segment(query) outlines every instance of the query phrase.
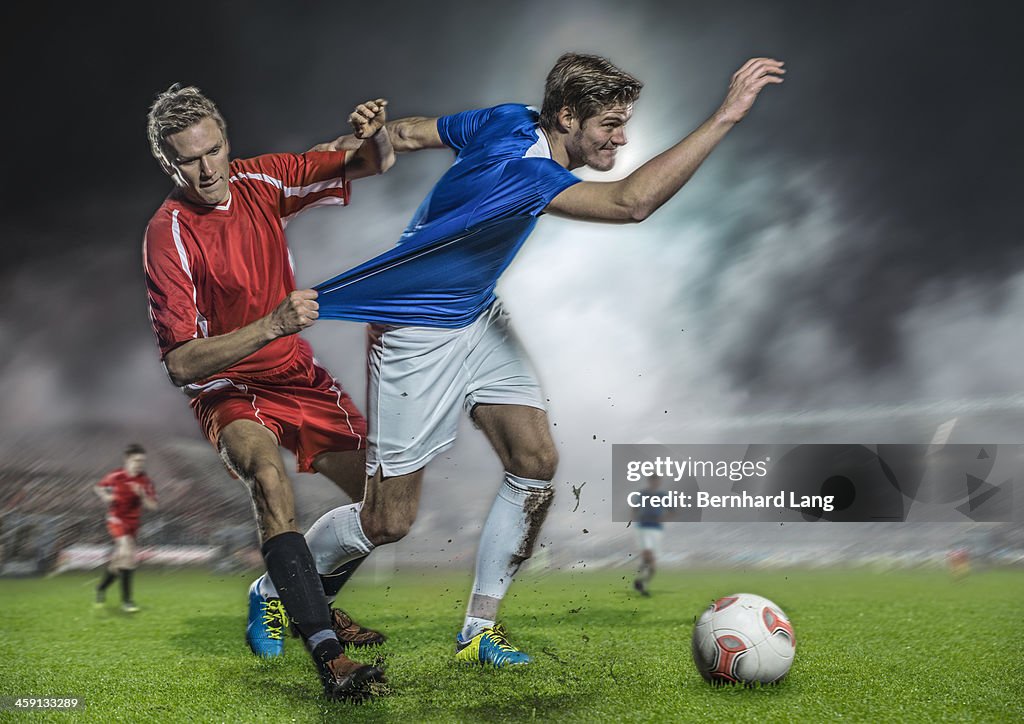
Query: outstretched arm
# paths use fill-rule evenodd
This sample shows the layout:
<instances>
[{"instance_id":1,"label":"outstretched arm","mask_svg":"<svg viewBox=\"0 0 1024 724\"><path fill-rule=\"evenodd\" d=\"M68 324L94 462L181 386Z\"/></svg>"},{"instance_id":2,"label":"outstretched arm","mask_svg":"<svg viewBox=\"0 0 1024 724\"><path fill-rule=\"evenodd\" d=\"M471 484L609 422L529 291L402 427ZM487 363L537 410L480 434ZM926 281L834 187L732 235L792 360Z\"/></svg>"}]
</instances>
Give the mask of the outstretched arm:
<instances>
[{"instance_id":1,"label":"outstretched arm","mask_svg":"<svg viewBox=\"0 0 1024 724\"><path fill-rule=\"evenodd\" d=\"M401 153L433 148L445 148L438 131L436 117L407 117L387 123L387 127L392 137L396 153Z\"/></svg>"},{"instance_id":2,"label":"outstretched arm","mask_svg":"<svg viewBox=\"0 0 1024 724\"><path fill-rule=\"evenodd\" d=\"M554 198L545 210L551 213L577 219L626 223L643 221L681 189L727 133L746 116L761 90L768 85L782 83L783 62L768 58L756 58L747 61L733 76L725 99L717 111L698 128L677 144L649 161L625 178L614 182L581 182L573 185Z\"/></svg>"},{"instance_id":3,"label":"outstretched arm","mask_svg":"<svg viewBox=\"0 0 1024 724\"><path fill-rule=\"evenodd\" d=\"M445 148L437 129L437 117L408 117L386 122L385 127L388 133L395 153L402 153L420 150L428 148ZM312 150L351 150L359 147L360 141L353 133L339 137L333 141L315 146Z\"/></svg>"}]
</instances>

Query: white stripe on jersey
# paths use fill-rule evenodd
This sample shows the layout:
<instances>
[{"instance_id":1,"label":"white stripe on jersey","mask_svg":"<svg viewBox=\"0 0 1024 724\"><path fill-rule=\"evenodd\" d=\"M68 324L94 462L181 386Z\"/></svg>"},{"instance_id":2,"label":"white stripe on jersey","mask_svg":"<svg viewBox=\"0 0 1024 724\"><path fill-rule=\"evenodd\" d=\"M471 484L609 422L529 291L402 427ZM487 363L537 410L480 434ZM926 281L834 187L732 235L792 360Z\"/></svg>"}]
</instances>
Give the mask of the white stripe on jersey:
<instances>
[{"instance_id":1,"label":"white stripe on jersey","mask_svg":"<svg viewBox=\"0 0 1024 724\"><path fill-rule=\"evenodd\" d=\"M298 214L307 210L318 206L333 205L345 205L345 200L341 198L333 196L328 196L317 200L286 216L281 218L282 228L286 227L289 221Z\"/></svg>"},{"instance_id":2,"label":"white stripe on jersey","mask_svg":"<svg viewBox=\"0 0 1024 724\"><path fill-rule=\"evenodd\" d=\"M358 438L357 449L362 449L363 445L363 438L355 432L348 412L342 404L341 399L343 393L340 383L319 363L315 356L312 360L313 364L320 369L334 382L330 388L336 395L336 403L339 409L344 413L347 425L351 434Z\"/></svg>"},{"instance_id":3,"label":"white stripe on jersey","mask_svg":"<svg viewBox=\"0 0 1024 724\"><path fill-rule=\"evenodd\" d=\"M318 182L303 187L286 187L281 180L262 173L251 173L243 172L231 176L229 180L233 182L242 179L258 180L269 184L283 191L285 197L303 197L310 194L325 190L344 187L345 177L338 177Z\"/></svg>"},{"instance_id":4,"label":"white stripe on jersey","mask_svg":"<svg viewBox=\"0 0 1024 724\"><path fill-rule=\"evenodd\" d=\"M207 320L198 312L196 289L180 233L180 228L178 220L179 210L172 211L172 234L176 249L178 253L181 266L192 285L192 297L194 306L196 310L196 326L201 330L204 337L208 337L208 327ZM198 338L198 332L194 332L193 338Z\"/></svg>"}]
</instances>

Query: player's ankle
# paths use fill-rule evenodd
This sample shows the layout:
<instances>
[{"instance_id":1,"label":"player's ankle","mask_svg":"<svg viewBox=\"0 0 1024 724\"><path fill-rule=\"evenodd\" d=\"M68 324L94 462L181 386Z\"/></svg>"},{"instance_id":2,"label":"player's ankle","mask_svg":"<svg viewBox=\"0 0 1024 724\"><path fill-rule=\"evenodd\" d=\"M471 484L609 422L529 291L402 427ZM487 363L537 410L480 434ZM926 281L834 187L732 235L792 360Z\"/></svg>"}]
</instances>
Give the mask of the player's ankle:
<instances>
[{"instance_id":1,"label":"player's ankle","mask_svg":"<svg viewBox=\"0 0 1024 724\"><path fill-rule=\"evenodd\" d=\"M493 620L470 616L467 616L464 622L464 625L458 636L462 642L467 642L487 628L494 626L495 621Z\"/></svg>"}]
</instances>

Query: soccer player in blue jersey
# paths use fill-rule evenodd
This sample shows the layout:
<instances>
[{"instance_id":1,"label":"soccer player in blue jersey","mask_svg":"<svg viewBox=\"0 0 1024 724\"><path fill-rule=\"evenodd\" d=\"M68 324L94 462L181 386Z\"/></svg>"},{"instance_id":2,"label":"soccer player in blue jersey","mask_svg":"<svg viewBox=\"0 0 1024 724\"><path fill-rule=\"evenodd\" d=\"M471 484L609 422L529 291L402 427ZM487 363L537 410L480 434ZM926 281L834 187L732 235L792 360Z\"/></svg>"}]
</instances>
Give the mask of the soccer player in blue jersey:
<instances>
[{"instance_id":1,"label":"soccer player in blue jersey","mask_svg":"<svg viewBox=\"0 0 1024 724\"><path fill-rule=\"evenodd\" d=\"M637 521L637 535L641 549L641 562L637 575L633 583L634 589L645 597L650 595L648 587L655 573L657 556L660 551L660 543L663 531L663 525L662 521L666 508L659 506L651 505L648 500L640 509ZM653 496L657 494L660 484L660 478L651 475L648 479L647 495Z\"/></svg>"},{"instance_id":2,"label":"soccer player in blue jersey","mask_svg":"<svg viewBox=\"0 0 1024 724\"><path fill-rule=\"evenodd\" d=\"M353 560L406 535L416 518L425 466L454 443L461 406L486 435L504 466L504 480L481 532L474 583L464 624L456 639L456 660L501 665L529 663L529 657L511 644L498 620L499 607L520 564L529 557L552 500L557 456L537 377L493 289L543 212L586 221L641 222L679 191L724 136L746 115L765 86L782 82L783 63L769 58L752 58L735 73L720 108L695 131L621 180L606 183L582 181L569 171L585 166L600 171L612 169L642 83L601 57L571 53L562 56L549 73L541 111L513 103L436 118L405 118L387 124L396 152L447 147L456 153L455 161L422 203L395 249L317 286L320 317L370 322L367 483L364 500L333 520L339 543Z\"/></svg>"}]
</instances>

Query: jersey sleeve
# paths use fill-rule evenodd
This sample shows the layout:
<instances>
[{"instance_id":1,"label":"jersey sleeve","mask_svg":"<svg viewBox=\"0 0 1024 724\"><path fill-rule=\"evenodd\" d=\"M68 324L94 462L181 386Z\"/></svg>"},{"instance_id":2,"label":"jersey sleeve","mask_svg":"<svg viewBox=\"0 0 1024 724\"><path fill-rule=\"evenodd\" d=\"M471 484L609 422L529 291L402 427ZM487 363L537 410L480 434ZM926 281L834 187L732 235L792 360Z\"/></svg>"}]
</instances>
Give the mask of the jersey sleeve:
<instances>
[{"instance_id":1,"label":"jersey sleeve","mask_svg":"<svg viewBox=\"0 0 1024 724\"><path fill-rule=\"evenodd\" d=\"M186 245L187 231L179 224L177 212L161 210L151 221L146 230L143 248L143 256L151 321L161 352L161 360L174 348L206 332L206 321L197 309L193 270L196 261L190 254Z\"/></svg>"},{"instance_id":2,"label":"jersey sleeve","mask_svg":"<svg viewBox=\"0 0 1024 724\"><path fill-rule=\"evenodd\" d=\"M536 216L542 213L551 201L563 191L581 180L552 159L532 157L512 160L508 162L485 207L481 207L477 213L483 213L490 218L497 216L518 215Z\"/></svg>"},{"instance_id":3,"label":"jersey sleeve","mask_svg":"<svg viewBox=\"0 0 1024 724\"><path fill-rule=\"evenodd\" d=\"M234 162L238 166L232 169L233 175L255 178L265 182L265 186L275 197L281 219L286 221L301 211L315 206L330 205L348 205L350 196L350 189L345 170L347 153L343 151L310 152L300 154L271 154Z\"/></svg>"},{"instance_id":4,"label":"jersey sleeve","mask_svg":"<svg viewBox=\"0 0 1024 724\"><path fill-rule=\"evenodd\" d=\"M115 483L117 474L116 472L109 473L97 483L97 487L111 490L115 487Z\"/></svg>"},{"instance_id":5,"label":"jersey sleeve","mask_svg":"<svg viewBox=\"0 0 1024 724\"><path fill-rule=\"evenodd\" d=\"M482 125L486 123L496 109L501 107L499 106L484 109L470 110L438 118L437 127L439 135L443 143L457 152L461 151L469 142Z\"/></svg>"},{"instance_id":6,"label":"jersey sleeve","mask_svg":"<svg viewBox=\"0 0 1024 724\"><path fill-rule=\"evenodd\" d=\"M147 497L157 501L157 495L155 487L150 479L147 475L142 482L142 486Z\"/></svg>"}]
</instances>

